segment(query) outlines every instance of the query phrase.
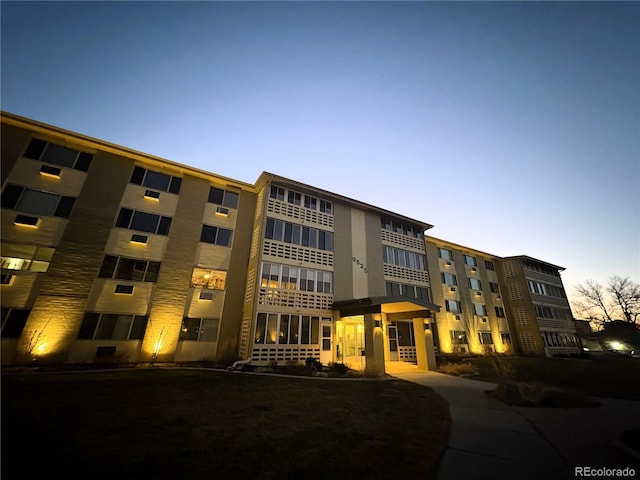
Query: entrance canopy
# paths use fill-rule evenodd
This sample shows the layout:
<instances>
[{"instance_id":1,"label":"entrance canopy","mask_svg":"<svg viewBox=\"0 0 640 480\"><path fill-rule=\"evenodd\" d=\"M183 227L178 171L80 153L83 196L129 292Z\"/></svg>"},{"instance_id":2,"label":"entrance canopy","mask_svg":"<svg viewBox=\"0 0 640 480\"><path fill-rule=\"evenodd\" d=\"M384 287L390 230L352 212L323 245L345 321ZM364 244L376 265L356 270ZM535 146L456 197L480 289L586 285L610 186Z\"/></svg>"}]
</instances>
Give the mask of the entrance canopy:
<instances>
[{"instance_id":1,"label":"entrance canopy","mask_svg":"<svg viewBox=\"0 0 640 480\"><path fill-rule=\"evenodd\" d=\"M371 297L359 299L354 299L334 302L332 309L340 311L340 317L377 313L395 314L394 313L412 314L407 316L407 318L420 317L429 317L431 312L440 312L440 307L434 304L415 298L404 296L381 296L379 297Z\"/></svg>"}]
</instances>

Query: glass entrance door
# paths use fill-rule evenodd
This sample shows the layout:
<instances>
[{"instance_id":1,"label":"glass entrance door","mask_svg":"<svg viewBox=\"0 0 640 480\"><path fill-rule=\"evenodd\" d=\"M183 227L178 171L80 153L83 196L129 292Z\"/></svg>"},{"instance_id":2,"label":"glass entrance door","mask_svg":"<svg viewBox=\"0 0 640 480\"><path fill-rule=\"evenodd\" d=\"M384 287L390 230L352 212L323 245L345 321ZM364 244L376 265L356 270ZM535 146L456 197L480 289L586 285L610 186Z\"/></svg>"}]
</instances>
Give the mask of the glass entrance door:
<instances>
[{"instance_id":1,"label":"glass entrance door","mask_svg":"<svg viewBox=\"0 0 640 480\"><path fill-rule=\"evenodd\" d=\"M397 328L395 324L390 324L388 327L388 337L390 354L389 359L391 361L399 361L398 346L398 337Z\"/></svg>"},{"instance_id":2,"label":"glass entrance door","mask_svg":"<svg viewBox=\"0 0 640 480\"><path fill-rule=\"evenodd\" d=\"M337 361L341 362L355 369L363 369L365 365L365 354L364 333L363 322L339 321L336 324L337 330L336 335Z\"/></svg>"}]
</instances>

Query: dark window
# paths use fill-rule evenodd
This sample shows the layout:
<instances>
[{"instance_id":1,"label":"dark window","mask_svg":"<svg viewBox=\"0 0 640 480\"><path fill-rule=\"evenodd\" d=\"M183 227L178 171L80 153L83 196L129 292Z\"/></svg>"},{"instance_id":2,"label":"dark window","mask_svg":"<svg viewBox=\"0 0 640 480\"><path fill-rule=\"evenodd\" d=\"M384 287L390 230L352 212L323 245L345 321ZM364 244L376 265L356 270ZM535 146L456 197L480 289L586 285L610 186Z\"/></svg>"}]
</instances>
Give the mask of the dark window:
<instances>
[{"instance_id":1,"label":"dark window","mask_svg":"<svg viewBox=\"0 0 640 480\"><path fill-rule=\"evenodd\" d=\"M125 208L121 208L119 214L118 218L116 222L116 226L119 227L124 228L128 228L133 214L133 210Z\"/></svg>"},{"instance_id":2,"label":"dark window","mask_svg":"<svg viewBox=\"0 0 640 480\"><path fill-rule=\"evenodd\" d=\"M2 308L2 325L1 338L19 338L23 331L30 313L30 310L22 310L7 308Z\"/></svg>"},{"instance_id":3,"label":"dark window","mask_svg":"<svg viewBox=\"0 0 640 480\"><path fill-rule=\"evenodd\" d=\"M102 314L99 324L95 333L95 339L112 339L113 333L118 315L116 314Z\"/></svg>"},{"instance_id":4,"label":"dark window","mask_svg":"<svg viewBox=\"0 0 640 480\"><path fill-rule=\"evenodd\" d=\"M76 162L75 169L82 171L88 171L94 155L89 153L84 152L80 152L80 154Z\"/></svg>"},{"instance_id":5,"label":"dark window","mask_svg":"<svg viewBox=\"0 0 640 480\"><path fill-rule=\"evenodd\" d=\"M134 317L133 323L129 337L130 340L138 340L143 338L146 328L148 320L148 316L136 315Z\"/></svg>"},{"instance_id":6,"label":"dark window","mask_svg":"<svg viewBox=\"0 0 640 480\"><path fill-rule=\"evenodd\" d=\"M192 318L184 317L182 327L180 333L180 340L198 340L200 325L200 318Z\"/></svg>"},{"instance_id":7,"label":"dark window","mask_svg":"<svg viewBox=\"0 0 640 480\"><path fill-rule=\"evenodd\" d=\"M103 262L98 275L101 278L112 278L113 276L118 259L118 257L109 255L105 255Z\"/></svg>"},{"instance_id":8,"label":"dark window","mask_svg":"<svg viewBox=\"0 0 640 480\"><path fill-rule=\"evenodd\" d=\"M145 192L144 196L149 198L158 199L160 198L160 192L152 190L148 190L148 188Z\"/></svg>"},{"instance_id":9,"label":"dark window","mask_svg":"<svg viewBox=\"0 0 640 480\"><path fill-rule=\"evenodd\" d=\"M238 205L238 200L239 196L238 194L234 192L226 191L225 194L224 198L223 205L227 207L236 209Z\"/></svg>"},{"instance_id":10,"label":"dark window","mask_svg":"<svg viewBox=\"0 0 640 480\"><path fill-rule=\"evenodd\" d=\"M159 215L146 213L138 211L135 211L130 225L130 229L147 232L155 233L157 229L159 220Z\"/></svg>"},{"instance_id":11,"label":"dark window","mask_svg":"<svg viewBox=\"0 0 640 480\"><path fill-rule=\"evenodd\" d=\"M146 268L148 262L141 260L137 260L125 258L120 258L116 273L116 279L120 279L138 281L143 281Z\"/></svg>"},{"instance_id":12,"label":"dark window","mask_svg":"<svg viewBox=\"0 0 640 480\"><path fill-rule=\"evenodd\" d=\"M169 186L171 177L168 175L152 171L151 170L147 170L144 181L143 180L143 185L149 187L163 191L167 191Z\"/></svg>"},{"instance_id":13,"label":"dark window","mask_svg":"<svg viewBox=\"0 0 640 480\"><path fill-rule=\"evenodd\" d=\"M75 198L71 197L62 196L54 213L54 216L64 218L68 218L75 201Z\"/></svg>"},{"instance_id":14,"label":"dark window","mask_svg":"<svg viewBox=\"0 0 640 480\"><path fill-rule=\"evenodd\" d=\"M170 185L168 190L170 193L179 194L181 186L181 178L177 177L172 177Z\"/></svg>"},{"instance_id":15,"label":"dark window","mask_svg":"<svg viewBox=\"0 0 640 480\"><path fill-rule=\"evenodd\" d=\"M212 187L210 189L209 195L208 202L216 204L222 204L224 195L224 190L218 188Z\"/></svg>"},{"instance_id":16,"label":"dark window","mask_svg":"<svg viewBox=\"0 0 640 480\"><path fill-rule=\"evenodd\" d=\"M493 261L487 260L485 260L485 268L488 270L495 270L495 267Z\"/></svg>"},{"instance_id":17,"label":"dark window","mask_svg":"<svg viewBox=\"0 0 640 480\"><path fill-rule=\"evenodd\" d=\"M200 241L203 242L210 243L214 244L217 233L217 227L207 226L209 225L203 225L201 235L201 237Z\"/></svg>"},{"instance_id":18,"label":"dark window","mask_svg":"<svg viewBox=\"0 0 640 480\"><path fill-rule=\"evenodd\" d=\"M17 203L20 196L25 188L19 186L10 184L6 186L6 187L2 194L1 201L3 208L8 208L13 209Z\"/></svg>"},{"instance_id":19,"label":"dark window","mask_svg":"<svg viewBox=\"0 0 640 480\"><path fill-rule=\"evenodd\" d=\"M172 220L170 217L167 217L161 216L157 232L160 235L168 235L170 228Z\"/></svg>"},{"instance_id":20,"label":"dark window","mask_svg":"<svg viewBox=\"0 0 640 480\"><path fill-rule=\"evenodd\" d=\"M41 160L49 163L53 163L60 166L72 168L74 165L79 152L65 147L53 144L48 144L43 156L42 155Z\"/></svg>"},{"instance_id":21,"label":"dark window","mask_svg":"<svg viewBox=\"0 0 640 480\"><path fill-rule=\"evenodd\" d=\"M47 144L45 141L37 139L32 139L27 148L23 156L30 159L39 160Z\"/></svg>"},{"instance_id":22,"label":"dark window","mask_svg":"<svg viewBox=\"0 0 640 480\"><path fill-rule=\"evenodd\" d=\"M131 237L131 242L142 243L146 244L148 240L148 237L145 235L133 234Z\"/></svg>"},{"instance_id":23,"label":"dark window","mask_svg":"<svg viewBox=\"0 0 640 480\"><path fill-rule=\"evenodd\" d=\"M505 316L504 308L503 307L495 306L495 308L496 316L500 318L504 318Z\"/></svg>"},{"instance_id":24,"label":"dark window","mask_svg":"<svg viewBox=\"0 0 640 480\"><path fill-rule=\"evenodd\" d=\"M220 228L218 228L218 232L216 240L216 244L218 245L225 246L229 247L231 245L231 241L232 231L228 229Z\"/></svg>"},{"instance_id":25,"label":"dark window","mask_svg":"<svg viewBox=\"0 0 640 480\"><path fill-rule=\"evenodd\" d=\"M78 339L92 339L97 325L99 320L100 315L97 313L91 313L89 312L85 314L80 330L78 334Z\"/></svg>"},{"instance_id":26,"label":"dark window","mask_svg":"<svg viewBox=\"0 0 640 480\"><path fill-rule=\"evenodd\" d=\"M150 261L148 263L146 274L144 280L144 281L149 282L156 282L157 280L158 275L160 267L160 262L156 262Z\"/></svg>"},{"instance_id":27,"label":"dark window","mask_svg":"<svg viewBox=\"0 0 640 480\"><path fill-rule=\"evenodd\" d=\"M135 184L142 185L142 182L144 178L145 170L144 168L137 166L135 166L133 171L130 182Z\"/></svg>"}]
</instances>

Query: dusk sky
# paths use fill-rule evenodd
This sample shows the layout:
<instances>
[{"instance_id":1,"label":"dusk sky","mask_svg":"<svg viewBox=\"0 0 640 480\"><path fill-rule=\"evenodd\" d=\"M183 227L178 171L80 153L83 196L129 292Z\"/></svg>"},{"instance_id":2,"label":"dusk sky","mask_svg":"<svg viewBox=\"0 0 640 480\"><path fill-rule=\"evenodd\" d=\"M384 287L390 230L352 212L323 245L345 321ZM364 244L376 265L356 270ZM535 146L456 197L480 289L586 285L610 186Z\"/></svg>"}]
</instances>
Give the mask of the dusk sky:
<instances>
[{"instance_id":1,"label":"dusk sky","mask_svg":"<svg viewBox=\"0 0 640 480\"><path fill-rule=\"evenodd\" d=\"M640 280L640 3L631 2L496 3L366 2L270 2L250 3L196 2L17 3L1 1L1 108L16 114L253 184L262 171L268 171L436 225L429 234L500 256L525 254L567 268L563 276L571 301L575 284L591 278L603 282L615 274Z\"/></svg>"}]
</instances>

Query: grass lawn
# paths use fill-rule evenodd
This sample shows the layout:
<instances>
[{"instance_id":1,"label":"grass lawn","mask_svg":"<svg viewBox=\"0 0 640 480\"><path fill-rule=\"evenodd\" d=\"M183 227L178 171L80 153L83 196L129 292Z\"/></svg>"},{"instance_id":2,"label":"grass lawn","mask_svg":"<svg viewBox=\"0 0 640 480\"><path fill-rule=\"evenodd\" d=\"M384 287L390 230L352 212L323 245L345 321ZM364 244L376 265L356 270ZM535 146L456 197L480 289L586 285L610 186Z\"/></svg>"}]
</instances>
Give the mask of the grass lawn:
<instances>
[{"instance_id":1,"label":"grass lawn","mask_svg":"<svg viewBox=\"0 0 640 480\"><path fill-rule=\"evenodd\" d=\"M134 478L139 479L217 479L408 478L433 479L448 437L450 422L447 403L430 389L398 380L339 381L273 377L190 370L142 369L93 373L2 375L2 480L39 478L90 479Z\"/></svg>"},{"instance_id":2,"label":"grass lawn","mask_svg":"<svg viewBox=\"0 0 640 480\"><path fill-rule=\"evenodd\" d=\"M515 374L515 380L543 383L563 387L579 389L591 395L636 400L640 400L640 359L612 357L608 358L578 359L516 357L503 359L513 367ZM480 373L480 379L496 381L491 365L494 360L490 358L478 358L470 361Z\"/></svg>"}]
</instances>

